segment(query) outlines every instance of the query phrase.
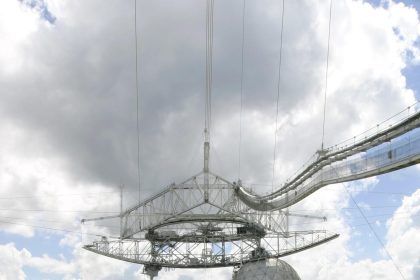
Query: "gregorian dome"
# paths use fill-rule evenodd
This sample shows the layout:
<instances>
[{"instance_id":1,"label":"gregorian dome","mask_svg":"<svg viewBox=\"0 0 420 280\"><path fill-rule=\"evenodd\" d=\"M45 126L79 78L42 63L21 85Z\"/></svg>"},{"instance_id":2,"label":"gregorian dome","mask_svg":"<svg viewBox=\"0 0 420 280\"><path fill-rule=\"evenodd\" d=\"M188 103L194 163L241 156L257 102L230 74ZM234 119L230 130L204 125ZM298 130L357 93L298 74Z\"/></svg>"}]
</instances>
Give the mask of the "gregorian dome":
<instances>
[{"instance_id":1,"label":"gregorian dome","mask_svg":"<svg viewBox=\"0 0 420 280\"><path fill-rule=\"evenodd\" d=\"M243 265L238 271L234 272L233 280L300 280L300 278L294 269L287 263L279 259L268 259L254 262L250 262Z\"/></svg>"}]
</instances>

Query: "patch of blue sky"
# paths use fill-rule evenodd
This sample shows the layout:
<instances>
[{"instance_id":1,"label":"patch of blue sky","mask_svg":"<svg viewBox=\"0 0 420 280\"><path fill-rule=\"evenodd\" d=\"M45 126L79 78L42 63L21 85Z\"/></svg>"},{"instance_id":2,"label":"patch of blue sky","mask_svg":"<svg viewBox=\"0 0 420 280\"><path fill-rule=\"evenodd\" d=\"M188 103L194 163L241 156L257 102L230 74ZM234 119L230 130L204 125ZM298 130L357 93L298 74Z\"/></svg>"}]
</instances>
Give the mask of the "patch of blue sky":
<instances>
[{"instance_id":1,"label":"patch of blue sky","mask_svg":"<svg viewBox=\"0 0 420 280\"><path fill-rule=\"evenodd\" d=\"M31 267L26 266L21 270L23 270L27 277L25 278L28 280L63 280L63 275L61 274L47 273L43 273L36 269ZM76 276L78 275L73 275Z\"/></svg>"},{"instance_id":2,"label":"patch of blue sky","mask_svg":"<svg viewBox=\"0 0 420 280\"><path fill-rule=\"evenodd\" d=\"M22 269L27 277L25 278L29 280L40 279L58 279L56 278L46 277L46 275L42 273L38 270L34 268L26 266L25 265Z\"/></svg>"},{"instance_id":3,"label":"patch of blue sky","mask_svg":"<svg viewBox=\"0 0 420 280\"><path fill-rule=\"evenodd\" d=\"M0 244L6 244L12 241L17 249L21 250L25 248L34 256L40 257L44 255L48 255L52 258L61 259L63 256L67 261L73 258L72 248L64 245L60 245L60 240L64 237L63 235L51 234L47 232L43 231L41 232L36 232L34 236L29 238L24 237L20 235L12 234L10 233L0 232Z\"/></svg>"},{"instance_id":4,"label":"patch of blue sky","mask_svg":"<svg viewBox=\"0 0 420 280\"><path fill-rule=\"evenodd\" d=\"M420 10L420 1L416 0L393 0L394 2L399 3L403 3L408 6L416 8L419 12ZM388 0L366 0L364 1L371 4L375 7L382 6L387 7Z\"/></svg>"},{"instance_id":5,"label":"patch of blue sky","mask_svg":"<svg viewBox=\"0 0 420 280\"><path fill-rule=\"evenodd\" d=\"M52 24L54 24L56 20L56 18L49 10L47 5L44 0L17 0L19 1L30 8L35 10L40 14L41 18Z\"/></svg>"},{"instance_id":6,"label":"patch of blue sky","mask_svg":"<svg viewBox=\"0 0 420 280\"><path fill-rule=\"evenodd\" d=\"M354 198L371 224L376 233L385 245L386 241L386 236L388 229L387 222L394 214L397 208L401 206L404 196L409 196L417 190L420 186L420 173L418 167L413 166L408 168L382 175L377 177L379 181L372 190L359 192ZM350 209L343 210L347 217L347 223L351 226L356 226L352 231L348 245L352 250L351 260L356 261L368 258L374 260L388 259L384 254L382 246L378 241L359 211L354 205L350 205ZM414 91L416 99L420 101L420 64L409 63L402 73L406 77L407 87ZM414 7L420 13L420 1L416 0L393 0L398 3L401 2L408 6ZM382 6L387 7L387 1L381 0L366 0L365 2L372 4L375 7ZM403 213L395 217L398 219L403 219L410 213ZM416 44L420 44L419 40Z\"/></svg>"},{"instance_id":7,"label":"patch of blue sky","mask_svg":"<svg viewBox=\"0 0 420 280\"><path fill-rule=\"evenodd\" d=\"M406 68L402 72L406 79L407 87L413 90L415 94L415 98L420 101L420 78L419 80L420 74L420 64L418 64L412 65L414 64L410 65Z\"/></svg>"},{"instance_id":8,"label":"patch of blue sky","mask_svg":"<svg viewBox=\"0 0 420 280\"><path fill-rule=\"evenodd\" d=\"M61 260L63 259L68 262L74 261L73 248L64 245L60 245L60 240L64 237L63 235L51 234L44 231L40 232L36 231L36 233L33 237L27 238L19 235L8 233L0 232L0 244L8 244L12 241L17 249L20 250L26 249L30 252L32 257L42 257L43 255L47 255L51 258ZM41 273L38 269L29 266L25 266L22 268L28 279L43 279L56 280L62 279L63 275Z\"/></svg>"},{"instance_id":9,"label":"patch of blue sky","mask_svg":"<svg viewBox=\"0 0 420 280\"><path fill-rule=\"evenodd\" d=\"M382 175L377 177L379 181L373 188L367 191L359 192L354 198L361 208L364 214L368 219L376 233L385 245L386 242L386 235L388 230L387 221L392 218L396 210L401 206L404 196L411 196L420 186L420 173L418 167L413 166L402 170ZM382 252L382 247L371 230L367 225L360 212L355 208L350 210L345 210L347 215L347 221L350 226L356 226L352 232L348 245L353 249L351 258L355 261L369 258L375 260L388 259ZM410 213L402 213L394 217L397 219L404 219L408 217ZM349 207L355 207L353 204Z\"/></svg>"},{"instance_id":10,"label":"patch of blue sky","mask_svg":"<svg viewBox=\"0 0 420 280\"><path fill-rule=\"evenodd\" d=\"M410 51L407 55L408 62L407 67L402 70L402 74L405 76L406 80L407 87L413 90L415 94L415 98L420 101L420 78L419 80L420 74L420 62L414 60L414 55ZM415 43L416 47L420 48L420 39L416 39L418 40ZM420 7L419 8L418 6L417 11L419 11L419 17L420 15ZM420 5L420 1L418 1L419 5Z\"/></svg>"},{"instance_id":11,"label":"patch of blue sky","mask_svg":"<svg viewBox=\"0 0 420 280\"><path fill-rule=\"evenodd\" d=\"M420 77L420 64L418 63L416 64L410 64L403 70L403 74L406 78L407 85L410 89L414 90L417 101L420 99L420 79L417 77ZM394 2L399 3L403 3L408 6L414 7L417 11L420 16L420 0L394 0ZM366 0L365 2L372 4L375 7L382 6L387 7L387 0ZM417 43L418 47L420 44L420 40L418 40ZM408 54L409 58L412 54Z\"/></svg>"},{"instance_id":12,"label":"patch of blue sky","mask_svg":"<svg viewBox=\"0 0 420 280\"><path fill-rule=\"evenodd\" d=\"M420 1L416 0L393 0L398 3L401 2L408 6L409 6L413 7L417 9L417 11L420 11Z\"/></svg>"},{"instance_id":13,"label":"patch of blue sky","mask_svg":"<svg viewBox=\"0 0 420 280\"><path fill-rule=\"evenodd\" d=\"M342 186L346 186L347 189L351 189L354 194L354 198L376 233L382 242L386 244L387 229L387 221L392 218L396 210L401 206L404 196L411 196L420 186L420 173L417 165L382 175L377 177L378 183L370 185L368 190L364 184L359 184L360 180L355 182L349 188L347 184L341 184L326 187L326 189L330 189L334 188L344 192ZM344 215L347 224L351 229L350 238L348 245L352 253L351 257L353 261L365 259L380 260L385 258L382 246L368 225L365 219L349 196L349 206L342 209L341 213ZM404 158L410 155L410 151L416 151L420 150L419 141L413 141L420 138L420 129L416 129L399 137L391 142L385 143L377 147L371 149L367 152L370 162L375 161L380 166L383 162L384 158L382 149L394 148L393 157ZM410 213L405 213L396 215L396 219L403 219L408 217ZM336 229L332 228L330 231L340 233L341 228ZM388 162L387 154L385 154L385 162ZM410 144L408 150L406 144Z\"/></svg>"},{"instance_id":14,"label":"patch of blue sky","mask_svg":"<svg viewBox=\"0 0 420 280\"><path fill-rule=\"evenodd\" d=\"M383 2L385 1L381 0L365 0L365 2L369 3L373 6L375 7L382 6L383 6Z\"/></svg>"}]
</instances>

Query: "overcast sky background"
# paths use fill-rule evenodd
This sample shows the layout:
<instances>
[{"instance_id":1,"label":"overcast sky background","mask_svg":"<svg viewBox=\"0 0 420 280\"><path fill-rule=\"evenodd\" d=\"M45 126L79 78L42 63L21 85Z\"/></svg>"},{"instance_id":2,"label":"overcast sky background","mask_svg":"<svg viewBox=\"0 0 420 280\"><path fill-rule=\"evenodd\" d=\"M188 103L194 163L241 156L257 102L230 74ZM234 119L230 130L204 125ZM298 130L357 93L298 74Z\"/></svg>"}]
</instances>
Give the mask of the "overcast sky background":
<instances>
[{"instance_id":1,"label":"overcast sky background","mask_svg":"<svg viewBox=\"0 0 420 280\"><path fill-rule=\"evenodd\" d=\"M125 184L124 206L132 205L137 197L137 158L134 17L134 1L107 1L10 0L0 2L0 279L142 279L140 267L81 251L80 219L119 211L118 185ZM178 182L202 170L205 76L205 0L137 0L140 103L140 144L141 196L145 198L173 182ZM329 146L359 133L411 105L420 97L420 6L418 1L367 1L333 0L325 143ZM238 160L243 0L222 1L215 0L211 170L232 181L241 178L244 184L262 193L272 181L272 175L281 17L281 0L246 0L244 59L241 170L239 175ZM345 188L349 190L363 209L406 279L420 279L420 247L412 245L420 243L420 172L417 166L350 184L325 187L294 208L329 217L328 223L310 225L314 228L325 228L341 234L340 238L320 247L285 258L304 279L401 279L395 267L358 213ZM276 171L274 181L279 184L288 177L321 146L323 97L327 46L329 1L302 0L296 1L286 0L285 5ZM160 273L160 279L231 279L231 268L210 270L178 270ZM112 230L96 223L84 227L87 232L112 234ZM67 229L75 232L52 231L44 228Z\"/></svg>"}]
</instances>

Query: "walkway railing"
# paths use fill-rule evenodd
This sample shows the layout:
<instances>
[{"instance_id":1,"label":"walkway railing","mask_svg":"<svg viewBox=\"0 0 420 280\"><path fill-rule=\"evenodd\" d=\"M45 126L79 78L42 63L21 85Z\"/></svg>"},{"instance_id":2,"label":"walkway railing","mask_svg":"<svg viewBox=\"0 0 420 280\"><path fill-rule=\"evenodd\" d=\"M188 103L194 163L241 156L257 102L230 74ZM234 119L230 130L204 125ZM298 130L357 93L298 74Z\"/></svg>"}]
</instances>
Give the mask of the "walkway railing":
<instances>
[{"instance_id":1,"label":"walkway railing","mask_svg":"<svg viewBox=\"0 0 420 280\"><path fill-rule=\"evenodd\" d=\"M417 129L420 125L420 112L415 112L408 117L404 118L398 123L361 140L349 146L343 146L337 149L331 149L318 152L318 157L302 171L291 180L276 191L270 194L261 196L252 193L243 186L237 187L237 194L244 203L250 207L257 210L268 210L281 209L287 207L296 203L320 188L327 185L337 183L350 181L369 177L389 172L419 163L420 159L420 131Z\"/></svg>"}]
</instances>

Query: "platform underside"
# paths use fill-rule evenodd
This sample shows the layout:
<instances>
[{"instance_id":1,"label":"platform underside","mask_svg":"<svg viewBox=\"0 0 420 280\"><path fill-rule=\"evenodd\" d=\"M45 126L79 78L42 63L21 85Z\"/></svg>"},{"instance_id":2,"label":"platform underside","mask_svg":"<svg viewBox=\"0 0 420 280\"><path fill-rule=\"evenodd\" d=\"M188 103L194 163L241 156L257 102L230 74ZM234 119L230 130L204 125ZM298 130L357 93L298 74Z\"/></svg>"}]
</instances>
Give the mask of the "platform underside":
<instances>
[{"instance_id":1,"label":"platform underside","mask_svg":"<svg viewBox=\"0 0 420 280\"><path fill-rule=\"evenodd\" d=\"M188 237L184 240L179 239L176 241L168 237L166 241L151 241L143 239L107 240L96 241L91 245L84 246L85 249L98 254L128 262L151 266L174 268L204 268L237 266L244 263L265 259L282 257L315 247L332 240L338 237L338 234L331 234L325 231L309 231L307 232L291 232L286 236L283 234L270 234L260 239L256 238L238 239L237 237L230 239L228 237L223 241L219 238L213 239L209 237L203 242L198 242Z\"/></svg>"}]
</instances>

